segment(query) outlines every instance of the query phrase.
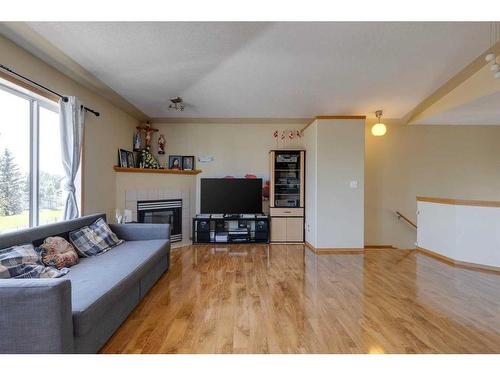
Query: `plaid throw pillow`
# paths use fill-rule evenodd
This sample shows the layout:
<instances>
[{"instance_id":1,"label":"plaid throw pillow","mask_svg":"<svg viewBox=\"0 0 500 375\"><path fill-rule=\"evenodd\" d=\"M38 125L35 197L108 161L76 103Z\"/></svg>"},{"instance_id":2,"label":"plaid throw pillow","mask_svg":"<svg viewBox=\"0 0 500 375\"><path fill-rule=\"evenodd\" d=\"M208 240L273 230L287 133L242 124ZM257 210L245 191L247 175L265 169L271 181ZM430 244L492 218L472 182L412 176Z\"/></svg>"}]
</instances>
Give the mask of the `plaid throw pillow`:
<instances>
[{"instance_id":1,"label":"plaid throw pillow","mask_svg":"<svg viewBox=\"0 0 500 375\"><path fill-rule=\"evenodd\" d=\"M101 254L118 245L123 243L111 230L103 219L99 218L92 224L71 232L68 234L71 242L81 257L88 257Z\"/></svg>"},{"instance_id":2,"label":"plaid throw pillow","mask_svg":"<svg viewBox=\"0 0 500 375\"><path fill-rule=\"evenodd\" d=\"M40 254L35 249L32 244L27 244L25 245L15 246L4 249L0 249L0 279L17 278L56 278L64 275L69 272L69 269L64 268L60 270L51 267L47 267L42 263Z\"/></svg>"}]
</instances>

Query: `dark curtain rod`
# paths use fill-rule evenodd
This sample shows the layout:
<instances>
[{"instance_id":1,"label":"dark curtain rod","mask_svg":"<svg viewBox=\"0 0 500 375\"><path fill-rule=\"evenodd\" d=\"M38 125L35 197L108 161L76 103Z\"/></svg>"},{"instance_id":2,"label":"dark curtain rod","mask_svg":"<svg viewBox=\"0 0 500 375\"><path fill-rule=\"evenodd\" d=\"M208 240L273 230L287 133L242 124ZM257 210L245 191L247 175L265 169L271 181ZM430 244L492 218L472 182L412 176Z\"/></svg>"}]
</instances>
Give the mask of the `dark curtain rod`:
<instances>
[{"instance_id":1,"label":"dark curtain rod","mask_svg":"<svg viewBox=\"0 0 500 375\"><path fill-rule=\"evenodd\" d=\"M14 75L21 78L26 81L30 82L30 83L39 87L61 98L64 102L68 102L68 97L62 95L36 82L28 78L17 73L11 69L4 65L0 64L0 68L1 68ZM92 113L96 116L100 116L100 113L94 110L82 105L81 107L85 110Z\"/></svg>"}]
</instances>

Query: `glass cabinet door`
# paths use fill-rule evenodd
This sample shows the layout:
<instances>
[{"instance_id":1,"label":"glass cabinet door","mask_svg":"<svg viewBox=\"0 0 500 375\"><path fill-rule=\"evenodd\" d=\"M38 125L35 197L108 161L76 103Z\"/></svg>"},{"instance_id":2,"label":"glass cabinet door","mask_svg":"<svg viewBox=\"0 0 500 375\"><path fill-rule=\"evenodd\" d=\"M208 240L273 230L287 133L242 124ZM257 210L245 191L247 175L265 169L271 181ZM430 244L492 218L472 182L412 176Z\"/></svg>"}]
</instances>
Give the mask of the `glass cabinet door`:
<instances>
[{"instance_id":1,"label":"glass cabinet door","mask_svg":"<svg viewBox=\"0 0 500 375\"><path fill-rule=\"evenodd\" d=\"M274 207L287 207L291 208L296 207L301 207L300 195L301 187L301 169L300 171L301 162L300 158L301 156L299 151L278 151L275 153L274 164L274 182Z\"/></svg>"}]
</instances>

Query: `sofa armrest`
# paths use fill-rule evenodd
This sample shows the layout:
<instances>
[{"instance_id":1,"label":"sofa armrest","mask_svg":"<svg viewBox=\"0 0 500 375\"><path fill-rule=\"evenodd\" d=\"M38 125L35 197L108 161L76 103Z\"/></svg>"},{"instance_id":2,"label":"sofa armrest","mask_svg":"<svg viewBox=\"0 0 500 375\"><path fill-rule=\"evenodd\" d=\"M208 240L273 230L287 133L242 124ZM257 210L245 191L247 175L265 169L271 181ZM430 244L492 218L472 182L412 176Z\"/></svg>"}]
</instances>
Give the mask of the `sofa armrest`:
<instances>
[{"instance_id":1,"label":"sofa armrest","mask_svg":"<svg viewBox=\"0 0 500 375\"><path fill-rule=\"evenodd\" d=\"M119 238L127 241L142 240L164 239L169 240L170 238L170 224L140 224L132 223L130 224L109 224L110 228Z\"/></svg>"},{"instance_id":2,"label":"sofa armrest","mask_svg":"<svg viewBox=\"0 0 500 375\"><path fill-rule=\"evenodd\" d=\"M73 353L73 332L71 294L71 281L66 279L0 279L0 353Z\"/></svg>"}]
</instances>

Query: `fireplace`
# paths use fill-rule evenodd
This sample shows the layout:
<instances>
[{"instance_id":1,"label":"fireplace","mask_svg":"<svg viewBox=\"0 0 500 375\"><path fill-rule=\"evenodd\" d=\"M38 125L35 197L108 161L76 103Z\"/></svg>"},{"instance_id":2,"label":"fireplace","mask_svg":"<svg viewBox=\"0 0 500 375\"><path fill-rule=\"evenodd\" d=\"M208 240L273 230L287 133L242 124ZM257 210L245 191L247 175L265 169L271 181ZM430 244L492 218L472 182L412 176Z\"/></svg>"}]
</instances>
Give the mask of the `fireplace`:
<instances>
[{"instance_id":1,"label":"fireplace","mask_svg":"<svg viewBox=\"0 0 500 375\"><path fill-rule=\"evenodd\" d=\"M155 200L137 201L137 218L139 223L163 223L170 224L171 234L171 241L174 242L182 241L182 199L168 199L166 200Z\"/></svg>"}]
</instances>

